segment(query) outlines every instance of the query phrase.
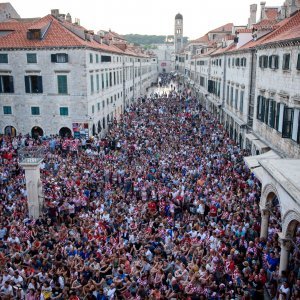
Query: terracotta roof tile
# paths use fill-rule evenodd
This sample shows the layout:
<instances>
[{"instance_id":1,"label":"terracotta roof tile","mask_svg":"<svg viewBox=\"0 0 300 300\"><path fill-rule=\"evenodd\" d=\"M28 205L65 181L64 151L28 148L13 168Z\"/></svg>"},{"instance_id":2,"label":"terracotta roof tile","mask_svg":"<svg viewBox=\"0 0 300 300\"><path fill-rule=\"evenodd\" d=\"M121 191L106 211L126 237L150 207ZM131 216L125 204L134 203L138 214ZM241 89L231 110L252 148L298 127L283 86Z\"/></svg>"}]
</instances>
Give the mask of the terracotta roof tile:
<instances>
[{"instance_id":1,"label":"terracotta roof tile","mask_svg":"<svg viewBox=\"0 0 300 300\"><path fill-rule=\"evenodd\" d=\"M235 32L238 33L252 33L253 30L251 29L245 28L243 29L239 29Z\"/></svg>"},{"instance_id":2,"label":"terracotta roof tile","mask_svg":"<svg viewBox=\"0 0 300 300\"><path fill-rule=\"evenodd\" d=\"M228 23L224 25L214 29L208 32L209 33L220 32L229 31L227 32L232 31L233 25L234 27L233 23Z\"/></svg>"},{"instance_id":3,"label":"terracotta roof tile","mask_svg":"<svg viewBox=\"0 0 300 300\"><path fill-rule=\"evenodd\" d=\"M278 17L279 11L278 13L278 8L276 7L266 7L265 10L265 14L267 18L267 19L272 20L276 20Z\"/></svg>"},{"instance_id":4,"label":"terracotta roof tile","mask_svg":"<svg viewBox=\"0 0 300 300\"><path fill-rule=\"evenodd\" d=\"M89 41L77 35L70 30L71 28L76 29L82 32L88 32L84 27L67 22L59 20L50 15L48 15L38 20L31 20L25 21L21 19L18 21L14 20L9 22L4 22L0 23L0 31L6 31L10 33L0 36L0 48L4 49L11 48L38 48L61 47L87 47L109 52L118 53L124 53L137 56L136 52L128 51L123 51L112 44L111 45L101 44L92 39ZM49 23L50 25L43 39L39 40L31 40L27 38L27 31L30 29L40 29ZM145 53L137 53L141 56L145 56Z\"/></svg>"}]
</instances>

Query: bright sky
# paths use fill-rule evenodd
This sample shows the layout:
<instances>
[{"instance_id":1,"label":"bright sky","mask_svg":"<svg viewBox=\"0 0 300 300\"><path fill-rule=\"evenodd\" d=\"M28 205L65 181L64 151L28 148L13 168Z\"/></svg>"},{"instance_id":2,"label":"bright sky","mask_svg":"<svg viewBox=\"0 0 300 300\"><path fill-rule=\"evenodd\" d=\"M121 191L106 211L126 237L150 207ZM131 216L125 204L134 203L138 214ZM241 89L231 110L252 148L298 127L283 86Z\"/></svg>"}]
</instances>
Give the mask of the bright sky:
<instances>
[{"instance_id":1,"label":"bright sky","mask_svg":"<svg viewBox=\"0 0 300 300\"><path fill-rule=\"evenodd\" d=\"M127 34L132 33L143 34L170 35L174 33L174 21L175 15L179 12L183 15L184 35L191 39L198 38L210 30L223 25L232 21L236 25L246 25L250 13L249 5L253 3L258 3L258 17L260 13L260 0L149 0L72 0L8 0L22 17L32 17L43 16L50 13L50 10L56 8L60 10L60 13L70 13L73 19L79 17L81 25L96 32L100 29L106 30L110 29L120 34ZM267 6L280 6L285 0L267 0Z\"/></svg>"}]
</instances>

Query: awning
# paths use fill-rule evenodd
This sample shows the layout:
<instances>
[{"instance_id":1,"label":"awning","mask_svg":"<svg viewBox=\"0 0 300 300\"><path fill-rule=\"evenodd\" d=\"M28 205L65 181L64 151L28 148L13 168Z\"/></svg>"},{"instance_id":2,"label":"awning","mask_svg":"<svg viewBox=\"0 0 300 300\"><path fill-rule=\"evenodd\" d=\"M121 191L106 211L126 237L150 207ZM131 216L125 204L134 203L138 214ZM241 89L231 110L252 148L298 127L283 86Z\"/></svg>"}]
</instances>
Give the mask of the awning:
<instances>
[{"instance_id":1,"label":"awning","mask_svg":"<svg viewBox=\"0 0 300 300\"><path fill-rule=\"evenodd\" d=\"M257 140L258 138L254 135L251 133L247 133L246 135L245 133L245 138L249 140L250 141Z\"/></svg>"},{"instance_id":2,"label":"awning","mask_svg":"<svg viewBox=\"0 0 300 300\"><path fill-rule=\"evenodd\" d=\"M261 164L259 162L260 159L273 159L280 158L280 157L277 153L272 150L269 151L264 153L260 155L244 157L244 160L249 169L251 169L251 170L255 168L260 167Z\"/></svg>"},{"instance_id":3,"label":"awning","mask_svg":"<svg viewBox=\"0 0 300 300\"><path fill-rule=\"evenodd\" d=\"M258 179L261 183L263 178L264 172L263 167L258 167L254 169L252 170L254 171L252 171L257 179Z\"/></svg>"},{"instance_id":4,"label":"awning","mask_svg":"<svg viewBox=\"0 0 300 300\"><path fill-rule=\"evenodd\" d=\"M228 115L233 118L233 119L239 126L246 125L246 122L245 122L237 117L236 115L227 109L225 108L223 108L224 112Z\"/></svg>"},{"instance_id":5,"label":"awning","mask_svg":"<svg viewBox=\"0 0 300 300\"><path fill-rule=\"evenodd\" d=\"M254 144L257 150L262 150L264 149L269 150L270 147L260 140L258 139L254 140L253 139L253 144Z\"/></svg>"}]
</instances>

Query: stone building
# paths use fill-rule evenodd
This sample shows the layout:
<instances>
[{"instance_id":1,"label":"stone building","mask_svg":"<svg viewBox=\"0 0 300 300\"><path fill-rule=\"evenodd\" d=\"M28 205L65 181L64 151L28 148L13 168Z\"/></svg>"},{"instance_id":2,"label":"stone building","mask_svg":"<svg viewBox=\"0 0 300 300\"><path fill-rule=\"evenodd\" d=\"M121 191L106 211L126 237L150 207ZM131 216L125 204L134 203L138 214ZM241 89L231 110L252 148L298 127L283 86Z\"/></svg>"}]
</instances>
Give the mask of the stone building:
<instances>
[{"instance_id":1,"label":"stone building","mask_svg":"<svg viewBox=\"0 0 300 300\"><path fill-rule=\"evenodd\" d=\"M104 134L115 118L118 118L133 101L146 93L146 89L157 79L157 59L141 50L126 44L123 40L113 40L97 35L81 26L72 22L71 16L67 18L57 10L52 10L52 14L39 19L32 20L8 21L0 23L0 29L3 34L0 37L0 104L1 108L0 133L14 135L19 133L37 135L64 134L87 135Z\"/></svg>"},{"instance_id":2,"label":"stone building","mask_svg":"<svg viewBox=\"0 0 300 300\"><path fill-rule=\"evenodd\" d=\"M0 22L9 21L7 20L14 19L19 19L20 17L16 10L13 7L10 3L0 3Z\"/></svg>"},{"instance_id":3,"label":"stone building","mask_svg":"<svg viewBox=\"0 0 300 300\"><path fill-rule=\"evenodd\" d=\"M216 117L223 125L229 134L241 148L247 148L253 156L245 157L245 162L262 184L262 193L260 203L262 221L261 230L261 237L267 237L269 220L271 215L278 215L278 224L281 230L278 235L281 247L280 266L280 272L287 269L291 249L299 247L296 240L300 225L300 90L300 1L288 0L280 7L268 7L265 2L260 2L260 14L257 22L257 4L250 5L250 15L247 26L232 27L232 31L220 36L220 30L210 32L199 39L199 45L194 56L188 46L181 52L177 70L181 73L185 83L199 99L200 103ZM193 40L193 46L197 45Z\"/></svg>"}]
</instances>

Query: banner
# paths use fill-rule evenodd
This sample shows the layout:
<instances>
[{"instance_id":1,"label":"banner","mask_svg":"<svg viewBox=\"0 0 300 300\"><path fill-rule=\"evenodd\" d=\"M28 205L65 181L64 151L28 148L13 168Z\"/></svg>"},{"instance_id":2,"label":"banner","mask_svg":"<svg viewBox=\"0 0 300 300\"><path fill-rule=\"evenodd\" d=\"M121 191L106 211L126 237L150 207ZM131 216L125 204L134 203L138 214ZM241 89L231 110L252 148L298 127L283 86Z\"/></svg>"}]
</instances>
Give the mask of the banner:
<instances>
[{"instance_id":1,"label":"banner","mask_svg":"<svg viewBox=\"0 0 300 300\"><path fill-rule=\"evenodd\" d=\"M84 138L88 139L89 137L89 127L88 123L72 123L73 132L74 136L74 138Z\"/></svg>"}]
</instances>

